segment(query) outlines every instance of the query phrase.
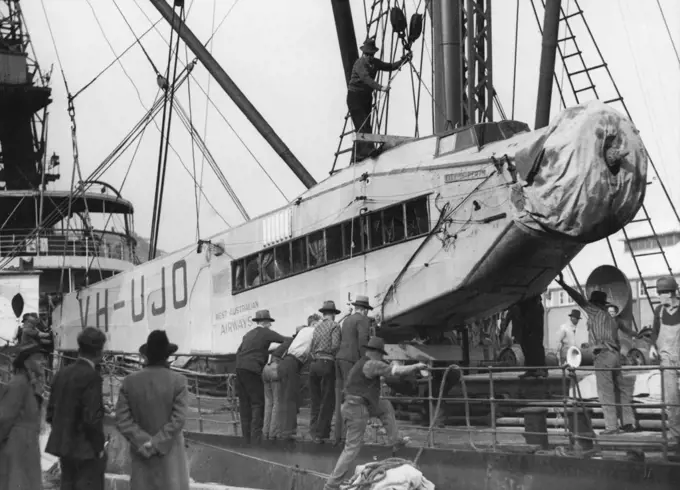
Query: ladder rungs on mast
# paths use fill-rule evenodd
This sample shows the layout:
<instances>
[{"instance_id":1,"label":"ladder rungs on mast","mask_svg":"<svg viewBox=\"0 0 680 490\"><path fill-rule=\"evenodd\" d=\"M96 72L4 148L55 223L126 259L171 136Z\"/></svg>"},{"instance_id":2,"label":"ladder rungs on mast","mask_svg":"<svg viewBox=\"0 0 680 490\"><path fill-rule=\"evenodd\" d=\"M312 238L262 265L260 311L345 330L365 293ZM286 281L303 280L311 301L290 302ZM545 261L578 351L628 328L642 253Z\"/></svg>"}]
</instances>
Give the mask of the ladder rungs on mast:
<instances>
[{"instance_id":1,"label":"ladder rungs on mast","mask_svg":"<svg viewBox=\"0 0 680 490\"><path fill-rule=\"evenodd\" d=\"M595 66L582 69L568 74L568 76L573 76L584 73L588 72L601 68L605 67L608 65L605 63L598 65Z\"/></svg>"},{"instance_id":2,"label":"ladder rungs on mast","mask_svg":"<svg viewBox=\"0 0 680 490\"><path fill-rule=\"evenodd\" d=\"M580 55L583 53L579 50L578 50L574 52L563 56L563 59L567 59L576 56Z\"/></svg>"},{"instance_id":3,"label":"ladder rungs on mast","mask_svg":"<svg viewBox=\"0 0 680 490\"><path fill-rule=\"evenodd\" d=\"M583 11L579 9L579 10L571 14L569 14L561 18L560 21L565 21L569 19L570 18L574 17L583 13Z\"/></svg>"}]
</instances>

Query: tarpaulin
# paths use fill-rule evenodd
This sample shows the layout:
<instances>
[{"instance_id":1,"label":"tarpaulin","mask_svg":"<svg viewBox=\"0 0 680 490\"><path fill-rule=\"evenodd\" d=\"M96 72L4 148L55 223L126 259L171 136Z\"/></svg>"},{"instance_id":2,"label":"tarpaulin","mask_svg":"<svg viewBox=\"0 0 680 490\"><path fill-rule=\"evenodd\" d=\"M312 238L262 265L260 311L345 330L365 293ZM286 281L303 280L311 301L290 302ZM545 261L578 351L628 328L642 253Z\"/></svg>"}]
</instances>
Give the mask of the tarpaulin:
<instances>
[{"instance_id":1,"label":"tarpaulin","mask_svg":"<svg viewBox=\"0 0 680 490\"><path fill-rule=\"evenodd\" d=\"M617 232L633 219L641 206L645 195L647 168L647 154L637 130L629 119L600 101L591 101L568 109L557 116L546 129L536 132L536 137L515 155L516 170L523 181L520 185L522 195L518 218L519 222L537 231L552 231L584 243L597 241ZM608 149L618 154L618 159L611 158L608 165L605 155Z\"/></svg>"}]
</instances>

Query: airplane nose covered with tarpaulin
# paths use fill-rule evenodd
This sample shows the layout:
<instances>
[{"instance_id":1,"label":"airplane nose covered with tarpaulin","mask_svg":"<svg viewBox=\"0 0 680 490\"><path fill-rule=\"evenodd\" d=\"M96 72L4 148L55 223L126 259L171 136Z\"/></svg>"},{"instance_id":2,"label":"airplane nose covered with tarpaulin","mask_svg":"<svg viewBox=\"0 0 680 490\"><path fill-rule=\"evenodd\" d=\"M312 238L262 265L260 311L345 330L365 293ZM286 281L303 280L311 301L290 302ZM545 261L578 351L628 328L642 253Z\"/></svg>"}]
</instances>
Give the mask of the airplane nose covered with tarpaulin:
<instances>
[{"instance_id":1,"label":"airplane nose covered with tarpaulin","mask_svg":"<svg viewBox=\"0 0 680 490\"><path fill-rule=\"evenodd\" d=\"M534 230L555 233L582 243L595 242L617 232L633 219L641 206L645 195L647 172L647 154L638 131L629 119L598 100L563 110L553 121L546 130L537 134L535 141L529 144L515 155L516 169L524 182L517 221Z\"/></svg>"}]
</instances>

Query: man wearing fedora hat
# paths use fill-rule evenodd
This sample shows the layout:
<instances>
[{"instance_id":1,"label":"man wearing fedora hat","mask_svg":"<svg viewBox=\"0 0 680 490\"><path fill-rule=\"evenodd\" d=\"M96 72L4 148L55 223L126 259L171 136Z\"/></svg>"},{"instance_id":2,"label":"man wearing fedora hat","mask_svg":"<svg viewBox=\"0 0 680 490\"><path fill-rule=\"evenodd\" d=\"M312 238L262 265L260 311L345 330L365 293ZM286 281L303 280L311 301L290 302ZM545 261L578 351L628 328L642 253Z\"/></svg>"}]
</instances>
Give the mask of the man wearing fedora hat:
<instances>
[{"instance_id":1,"label":"man wearing fedora hat","mask_svg":"<svg viewBox=\"0 0 680 490\"><path fill-rule=\"evenodd\" d=\"M346 439L344 449L337 462L335 468L324 486L324 490L333 490L338 489L350 470L363 445L364 434L370 417L379 417L387 433L389 443L396 447L400 442L399 435L393 408L389 400L380 399L381 377L388 376L400 376L407 375L429 368L424 362L406 366L391 365L384 361L385 351L383 339L373 336L365 346L365 354L354 366L351 370L344 390L345 398L341 408L342 416L346 423Z\"/></svg>"},{"instance_id":2,"label":"man wearing fedora hat","mask_svg":"<svg viewBox=\"0 0 680 490\"><path fill-rule=\"evenodd\" d=\"M132 373L125 377L120 388L115 412L118 429L129 443L131 467L130 490L189 490L190 481L183 434L188 408L188 396L187 381L184 375L169 369L168 358L177 352L179 346L170 342L165 331L155 330L148 335L147 342L140 347L139 352L146 358L146 366L142 370Z\"/></svg>"},{"instance_id":3,"label":"man wearing fedora hat","mask_svg":"<svg viewBox=\"0 0 680 490\"><path fill-rule=\"evenodd\" d=\"M561 325L557 337L557 346L560 362L562 363L566 362L566 354L569 348L573 346L578 347L579 344L576 337L577 331L577 327L581 318L581 311L573 308L568 317L570 321Z\"/></svg>"},{"instance_id":4,"label":"man wearing fedora hat","mask_svg":"<svg viewBox=\"0 0 680 490\"><path fill-rule=\"evenodd\" d=\"M236 381L243 438L249 443L251 442L260 443L262 435L265 399L262 375L263 369L267 361L270 347L272 343L283 343L289 339L270 329L274 320L267 309L257 311L252 320L257 326L245 334L236 354Z\"/></svg>"},{"instance_id":5,"label":"man wearing fedora hat","mask_svg":"<svg viewBox=\"0 0 680 490\"><path fill-rule=\"evenodd\" d=\"M311 400L310 423L310 432L315 442L319 443L330 437L331 424L335 407L335 357L340 346L341 334L340 326L335 320L335 316L340 314L333 301L325 301L319 311L323 315L323 319L314 329L310 351L312 358L309 371L309 383Z\"/></svg>"},{"instance_id":6,"label":"man wearing fedora hat","mask_svg":"<svg viewBox=\"0 0 680 490\"><path fill-rule=\"evenodd\" d=\"M96 328L87 327L77 337L79 358L76 362L59 370L54 377L46 410L46 420L51 426L51 431L45 448L46 452L60 458L61 474L61 488L72 490L103 490L106 465L102 379L98 367L103 355L103 349L106 342L106 335Z\"/></svg>"},{"instance_id":7,"label":"man wearing fedora hat","mask_svg":"<svg viewBox=\"0 0 680 490\"><path fill-rule=\"evenodd\" d=\"M335 440L339 441L344 438L343 424L340 409L342 398L342 393L350 371L356 362L364 356L370 335L371 320L368 316L369 311L373 309L366 295L358 295L352 305L355 309L354 313L350 315L343 321L341 329L341 340L340 347L336 355L336 409Z\"/></svg>"},{"instance_id":8,"label":"man wearing fedora hat","mask_svg":"<svg viewBox=\"0 0 680 490\"><path fill-rule=\"evenodd\" d=\"M376 82L375 78L378 70L390 72L396 70L413 56L410 52L402 57L399 61L392 63L387 63L375 58L375 54L379 51L375 43L375 38L368 38L360 48L363 55L357 59L353 66L348 87L347 103L356 133L372 134L372 126L370 120L373 102L372 96L374 90L389 92L389 85L383 86ZM373 144L365 142L357 142L355 162L358 162L370 156L373 149Z\"/></svg>"},{"instance_id":9,"label":"man wearing fedora hat","mask_svg":"<svg viewBox=\"0 0 680 490\"><path fill-rule=\"evenodd\" d=\"M589 343L593 350L594 358L594 366L599 369L595 372L598 397L601 403L605 421L605 430L601 434L614 434L622 430L627 432L634 431L637 424L634 412L631 405L632 401L629 391L621 389L623 382L621 367L620 341L618 331L622 330L632 336L638 335L611 316L608 312L607 294L603 291L592 291L588 300L565 283L561 272L556 281L588 316L587 325L589 337ZM622 428L618 428L618 403L621 407Z\"/></svg>"}]
</instances>

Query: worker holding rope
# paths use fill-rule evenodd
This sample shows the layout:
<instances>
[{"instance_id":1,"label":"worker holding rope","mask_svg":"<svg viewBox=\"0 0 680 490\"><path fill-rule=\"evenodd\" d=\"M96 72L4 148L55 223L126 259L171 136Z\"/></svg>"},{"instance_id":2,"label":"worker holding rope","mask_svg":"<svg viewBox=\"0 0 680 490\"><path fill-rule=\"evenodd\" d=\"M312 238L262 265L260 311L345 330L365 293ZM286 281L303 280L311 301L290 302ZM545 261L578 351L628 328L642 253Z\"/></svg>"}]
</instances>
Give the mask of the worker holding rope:
<instances>
[{"instance_id":1,"label":"worker holding rope","mask_svg":"<svg viewBox=\"0 0 680 490\"><path fill-rule=\"evenodd\" d=\"M427 368L426 364L422 363L406 366L391 365L384 361L385 352L383 340L377 337L371 337L367 343L365 356L354 365L349 374L345 387L345 396L341 411L346 427L346 440L344 448L331 475L324 486L324 490L333 490L338 489L350 470L363 445L364 434L370 417L379 417L386 431L389 442L394 446L403 445L404 441L399 436L393 407L389 401L380 398L381 386L381 376L404 376Z\"/></svg>"},{"instance_id":2,"label":"worker holding rope","mask_svg":"<svg viewBox=\"0 0 680 490\"><path fill-rule=\"evenodd\" d=\"M379 51L374 38L368 38L360 48L363 54L353 65L351 76L348 87L347 103L356 133L372 134L371 115L373 103L373 90L387 92L391 89L389 83L383 86L376 82L375 78L378 70L390 72L398 69L405 63L412 59L412 53L408 52L398 61L390 64L375 58L375 54ZM356 147L355 164L370 156L373 150L373 144L365 142L357 142Z\"/></svg>"}]
</instances>

